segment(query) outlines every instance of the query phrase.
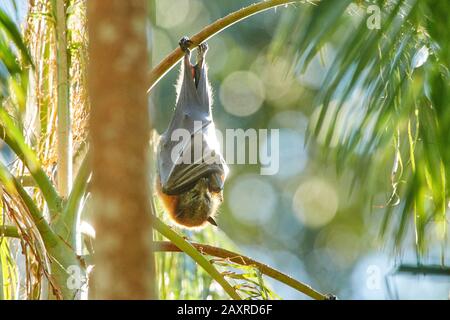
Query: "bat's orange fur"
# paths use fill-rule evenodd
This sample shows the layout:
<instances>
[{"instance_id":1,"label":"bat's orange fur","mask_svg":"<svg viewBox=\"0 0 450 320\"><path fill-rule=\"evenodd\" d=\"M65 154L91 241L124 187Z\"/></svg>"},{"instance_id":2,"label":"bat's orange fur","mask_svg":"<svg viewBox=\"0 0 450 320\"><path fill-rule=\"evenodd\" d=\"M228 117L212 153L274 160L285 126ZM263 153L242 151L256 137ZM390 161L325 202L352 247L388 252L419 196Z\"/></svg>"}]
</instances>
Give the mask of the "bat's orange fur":
<instances>
[{"instance_id":1,"label":"bat's orange fur","mask_svg":"<svg viewBox=\"0 0 450 320\"><path fill-rule=\"evenodd\" d=\"M193 187L193 188L179 195L167 195L162 190L160 181L158 177L156 189L171 220L179 226L186 228L200 228L204 226L213 219L219 205L222 201L222 192L213 192L208 189L208 180L205 178L200 179Z\"/></svg>"}]
</instances>

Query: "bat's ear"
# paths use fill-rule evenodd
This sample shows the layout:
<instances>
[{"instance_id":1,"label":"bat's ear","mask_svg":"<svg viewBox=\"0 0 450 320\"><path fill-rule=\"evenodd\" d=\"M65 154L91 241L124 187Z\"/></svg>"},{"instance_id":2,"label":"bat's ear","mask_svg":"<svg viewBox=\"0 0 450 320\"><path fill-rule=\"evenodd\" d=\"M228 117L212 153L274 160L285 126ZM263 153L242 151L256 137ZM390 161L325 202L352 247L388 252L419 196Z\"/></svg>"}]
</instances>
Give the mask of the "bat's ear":
<instances>
[{"instance_id":1,"label":"bat's ear","mask_svg":"<svg viewBox=\"0 0 450 320\"><path fill-rule=\"evenodd\" d=\"M211 224L217 227L218 227L218 226L215 220L211 217L211 216L207 218L207 221Z\"/></svg>"}]
</instances>

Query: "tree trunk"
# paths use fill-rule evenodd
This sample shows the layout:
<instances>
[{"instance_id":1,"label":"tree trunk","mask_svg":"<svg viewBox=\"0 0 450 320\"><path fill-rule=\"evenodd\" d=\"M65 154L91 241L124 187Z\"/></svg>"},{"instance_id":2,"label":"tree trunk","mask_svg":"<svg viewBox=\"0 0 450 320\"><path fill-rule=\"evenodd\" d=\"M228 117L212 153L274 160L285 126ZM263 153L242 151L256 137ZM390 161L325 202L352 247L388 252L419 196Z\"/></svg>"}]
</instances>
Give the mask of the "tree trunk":
<instances>
[{"instance_id":1,"label":"tree trunk","mask_svg":"<svg viewBox=\"0 0 450 320\"><path fill-rule=\"evenodd\" d=\"M152 247L150 196L148 174L149 166L149 143L150 127L146 93L148 81L148 61L146 39L146 17L147 11L146 0L125 1L121 0L88 0L89 56L89 91L91 102L91 122L92 166L93 171L92 188L94 225L96 232L94 282L94 299L154 299L154 271Z\"/></svg>"}]
</instances>

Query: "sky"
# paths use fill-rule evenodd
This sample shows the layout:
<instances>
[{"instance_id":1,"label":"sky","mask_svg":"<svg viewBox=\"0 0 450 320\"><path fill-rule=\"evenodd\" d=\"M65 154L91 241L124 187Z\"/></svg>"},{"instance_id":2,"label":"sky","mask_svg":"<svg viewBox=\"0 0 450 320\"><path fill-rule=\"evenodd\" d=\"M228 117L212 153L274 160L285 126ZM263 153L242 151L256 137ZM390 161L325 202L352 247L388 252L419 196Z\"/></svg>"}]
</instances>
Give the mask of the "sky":
<instances>
[{"instance_id":1,"label":"sky","mask_svg":"<svg viewBox=\"0 0 450 320\"><path fill-rule=\"evenodd\" d=\"M24 20L25 18L28 5L28 1L26 0L0 0L0 8L1 8L6 11L6 12L17 24L21 24ZM16 12L15 8L19 9Z\"/></svg>"}]
</instances>

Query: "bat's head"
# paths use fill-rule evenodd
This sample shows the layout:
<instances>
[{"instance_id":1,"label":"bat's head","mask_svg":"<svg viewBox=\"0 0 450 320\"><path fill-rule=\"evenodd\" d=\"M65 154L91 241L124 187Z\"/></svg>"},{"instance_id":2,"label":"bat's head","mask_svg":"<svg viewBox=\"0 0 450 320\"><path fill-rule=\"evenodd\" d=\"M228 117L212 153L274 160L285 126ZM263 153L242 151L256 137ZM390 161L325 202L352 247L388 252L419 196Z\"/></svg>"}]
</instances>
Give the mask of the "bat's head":
<instances>
[{"instance_id":1,"label":"bat's head","mask_svg":"<svg viewBox=\"0 0 450 320\"><path fill-rule=\"evenodd\" d=\"M210 177L204 177L199 179L191 189L177 195L166 195L158 186L158 192L171 219L178 225L187 228L199 228L203 227L208 223L216 225L214 218L214 216L220 204L223 200L222 191L214 187Z\"/></svg>"}]
</instances>

